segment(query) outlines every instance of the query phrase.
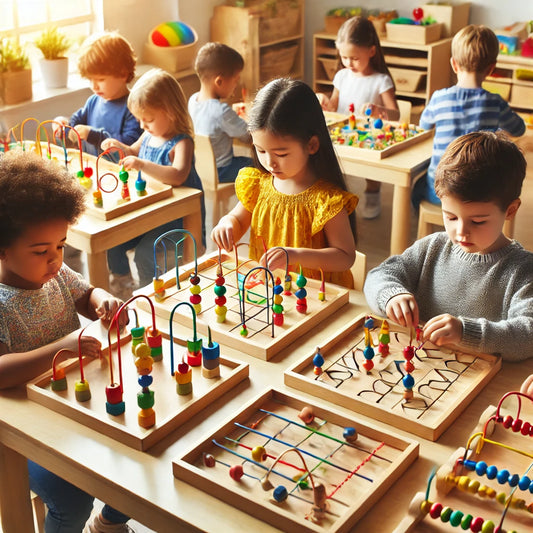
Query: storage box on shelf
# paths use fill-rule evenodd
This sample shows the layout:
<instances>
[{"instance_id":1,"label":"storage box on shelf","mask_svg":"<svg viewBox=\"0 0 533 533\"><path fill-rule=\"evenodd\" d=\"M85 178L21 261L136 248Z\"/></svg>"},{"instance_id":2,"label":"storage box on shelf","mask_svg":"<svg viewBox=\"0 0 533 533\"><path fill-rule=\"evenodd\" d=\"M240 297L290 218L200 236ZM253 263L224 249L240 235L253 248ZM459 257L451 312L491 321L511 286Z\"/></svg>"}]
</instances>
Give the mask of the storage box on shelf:
<instances>
[{"instance_id":1,"label":"storage box on shelf","mask_svg":"<svg viewBox=\"0 0 533 533\"><path fill-rule=\"evenodd\" d=\"M386 23L386 29L387 41L416 44L426 44L431 43L440 39L442 34L443 27L443 23L435 23L427 25L420 25L400 24Z\"/></svg>"},{"instance_id":2,"label":"storage box on shelf","mask_svg":"<svg viewBox=\"0 0 533 533\"><path fill-rule=\"evenodd\" d=\"M407 98L415 105L425 105L435 90L450 86L451 82L451 68L449 68L451 37L427 44L414 44L393 42L389 40L380 40L386 60L396 84L396 93L398 97ZM335 73L331 71L331 62L337 60L337 52L335 46L335 35L327 33L316 33L313 37L313 89L317 92L329 93L333 90L332 79Z\"/></svg>"},{"instance_id":3,"label":"storage box on shelf","mask_svg":"<svg viewBox=\"0 0 533 533\"><path fill-rule=\"evenodd\" d=\"M278 0L274 3L261 0L245 0L245 7L238 7L234 5L215 5L211 25L211 40L224 43L240 52L244 59L244 69L241 76L241 82L250 97L271 78L289 75L296 78L303 78L304 0ZM234 96L240 98L237 90Z\"/></svg>"},{"instance_id":4,"label":"storage box on shelf","mask_svg":"<svg viewBox=\"0 0 533 533\"><path fill-rule=\"evenodd\" d=\"M491 76L489 76L483 84L483 87L488 90L500 94L513 108L528 110L533 110L533 58L529 58L520 56L510 56L500 55L497 60L496 67Z\"/></svg>"},{"instance_id":5,"label":"storage box on shelf","mask_svg":"<svg viewBox=\"0 0 533 533\"><path fill-rule=\"evenodd\" d=\"M451 37L463 27L468 25L469 21L471 2L464 2L466 3L452 4L432 3L424 4L422 7L425 17L428 16L433 18L436 22L443 23L443 28L441 37Z\"/></svg>"}]
</instances>

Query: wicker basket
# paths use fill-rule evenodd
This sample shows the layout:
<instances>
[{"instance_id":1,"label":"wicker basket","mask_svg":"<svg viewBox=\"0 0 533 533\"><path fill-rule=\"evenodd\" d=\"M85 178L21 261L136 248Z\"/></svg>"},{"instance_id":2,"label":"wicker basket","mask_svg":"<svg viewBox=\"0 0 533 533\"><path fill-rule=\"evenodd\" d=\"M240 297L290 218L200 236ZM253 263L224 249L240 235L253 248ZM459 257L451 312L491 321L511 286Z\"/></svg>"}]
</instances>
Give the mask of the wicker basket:
<instances>
[{"instance_id":1,"label":"wicker basket","mask_svg":"<svg viewBox=\"0 0 533 533\"><path fill-rule=\"evenodd\" d=\"M337 58L327 57L318 57L318 59L322 64L327 77L327 78L332 81L337 71L338 71L339 61Z\"/></svg>"},{"instance_id":2,"label":"wicker basket","mask_svg":"<svg viewBox=\"0 0 533 533\"><path fill-rule=\"evenodd\" d=\"M260 78L263 83L272 79L289 75L294 64L299 47L298 43L288 45L278 45L269 47L261 52L260 65Z\"/></svg>"}]
</instances>

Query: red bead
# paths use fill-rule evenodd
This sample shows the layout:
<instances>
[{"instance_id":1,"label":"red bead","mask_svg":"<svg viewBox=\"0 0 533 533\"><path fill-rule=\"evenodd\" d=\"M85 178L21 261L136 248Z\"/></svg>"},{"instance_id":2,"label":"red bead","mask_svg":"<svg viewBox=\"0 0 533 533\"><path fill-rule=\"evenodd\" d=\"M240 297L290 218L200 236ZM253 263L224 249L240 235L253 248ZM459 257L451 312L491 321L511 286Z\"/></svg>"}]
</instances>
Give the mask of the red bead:
<instances>
[{"instance_id":1,"label":"red bead","mask_svg":"<svg viewBox=\"0 0 533 533\"><path fill-rule=\"evenodd\" d=\"M414 357L414 347L412 346L406 346L403 350L403 355L405 359L409 361L410 360Z\"/></svg>"},{"instance_id":2,"label":"red bead","mask_svg":"<svg viewBox=\"0 0 533 533\"><path fill-rule=\"evenodd\" d=\"M85 167L84 171L83 172L85 177L89 178L90 177L93 175L93 169L90 167Z\"/></svg>"},{"instance_id":3,"label":"red bead","mask_svg":"<svg viewBox=\"0 0 533 533\"><path fill-rule=\"evenodd\" d=\"M529 433L531 426L531 424L527 421L523 423L523 424L520 431L522 435L527 436Z\"/></svg>"},{"instance_id":4,"label":"red bead","mask_svg":"<svg viewBox=\"0 0 533 533\"><path fill-rule=\"evenodd\" d=\"M296 308L297 312L304 313L305 313L307 309L307 305L296 305Z\"/></svg>"},{"instance_id":5,"label":"red bead","mask_svg":"<svg viewBox=\"0 0 533 533\"><path fill-rule=\"evenodd\" d=\"M283 326L284 322L284 315L282 314L273 313L273 319L274 325L278 326L279 327Z\"/></svg>"},{"instance_id":6,"label":"red bead","mask_svg":"<svg viewBox=\"0 0 533 533\"><path fill-rule=\"evenodd\" d=\"M473 533L478 533L481 531L484 521L485 520L481 517L477 517L472 520L472 521L470 525L470 528Z\"/></svg>"},{"instance_id":7,"label":"red bead","mask_svg":"<svg viewBox=\"0 0 533 533\"><path fill-rule=\"evenodd\" d=\"M189 280L192 285L196 285L200 283L200 279L199 276L195 275L191 275L190 280Z\"/></svg>"},{"instance_id":8,"label":"red bead","mask_svg":"<svg viewBox=\"0 0 533 533\"><path fill-rule=\"evenodd\" d=\"M122 401L122 390L120 384L114 384L107 386L105 390L107 401L111 404L116 404Z\"/></svg>"},{"instance_id":9,"label":"red bead","mask_svg":"<svg viewBox=\"0 0 533 533\"><path fill-rule=\"evenodd\" d=\"M369 360L365 360L365 361L363 364L364 369L368 372L374 367L374 364L372 360L368 359Z\"/></svg>"},{"instance_id":10,"label":"red bead","mask_svg":"<svg viewBox=\"0 0 533 533\"><path fill-rule=\"evenodd\" d=\"M201 295L197 294L192 294L189 299L190 299L190 303L194 305L197 304L199 304L201 301L202 300Z\"/></svg>"},{"instance_id":11,"label":"red bead","mask_svg":"<svg viewBox=\"0 0 533 533\"><path fill-rule=\"evenodd\" d=\"M531 425L529 429L529 436L533 436L533 425Z\"/></svg>"},{"instance_id":12,"label":"red bead","mask_svg":"<svg viewBox=\"0 0 533 533\"><path fill-rule=\"evenodd\" d=\"M503 419L502 424L506 429L510 428L512 426L513 420L512 416L510 415L506 415Z\"/></svg>"},{"instance_id":13,"label":"red bead","mask_svg":"<svg viewBox=\"0 0 533 533\"><path fill-rule=\"evenodd\" d=\"M215 298L215 304L219 306L223 306L226 304L227 300L225 296L220 296Z\"/></svg>"},{"instance_id":14,"label":"red bead","mask_svg":"<svg viewBox=\"0 0 533 533\"><path fill-rule=\"evenodd\" d=\"M307 302L306 298L300 298L302 299L297 299L296 305L305 306L307 306Z\"/></svg>"},{"instance_id":15,"label":"red bead","mask_svg":"<svg viewBox=\"0 0 533 533\"><path fill-rule=\"evenodd\" d=\"M514 420L511 426L512 431L515 432L519 432L521 428L522 424L522 420L518 418Z\"/></svg>"},{"instance_id":16,"label":"red bead","mask_svg":"<svg viewBox=\"0 0 533 533\"><path fill-rule=\"evenodd\" d=\"M218 276L215 282L216 285L220 286L224 285L225 281L225 278L222 276Z\"/></svg>"},{"instance_id":17,"label":"red bead","mask_svg":"<svg viewBox=\"0 0 533 533\"><path fill-rule=\"evenodd\" d=\"M410 361L406 361L406 362L404 365L405 371L410 374L411 373L413 372L415 368L414 364Z\"/></svg>"},{"instance_id":18,"label":"red bead","mask_svg":"<svg viewBox=\"0 0 533 533\"><path fill-rule=\"evenodd\" d=\"M210 454L205 454L203 460L204 458L204 462L205 466L210 467L214 467L216 462L214 456Z\"/></svg>"},{"instance_id":19,"label":"red bead","mask_svg":"<svg viewBox=\"0 0 533 533\"><path fill-rule=\"evenodd\" d=\"M436 502L431 506L429 513L432 518L435 519L439 518L442 510L444 506L440 503Z\"/></svg>"},{"instance_id":20,"label":"red bead","mask_svg":"<svg viewBox=\"0 0 533 533\"><path fill-rule=\"evenodd\" d=\"M229 474L231 478L237 481L238 481L242 478L243 474L244 474L242 465L238 464L231 467L230 466Z\"/></svg>"}]
</instances>

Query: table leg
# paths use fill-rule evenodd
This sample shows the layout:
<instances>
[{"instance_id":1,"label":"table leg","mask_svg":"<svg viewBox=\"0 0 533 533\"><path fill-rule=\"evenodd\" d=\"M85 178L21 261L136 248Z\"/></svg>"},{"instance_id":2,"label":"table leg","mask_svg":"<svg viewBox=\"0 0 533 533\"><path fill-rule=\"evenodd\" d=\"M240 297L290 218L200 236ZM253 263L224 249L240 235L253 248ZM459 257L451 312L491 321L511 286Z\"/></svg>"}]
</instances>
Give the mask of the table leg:
<instances>
[{"instance_id":1,"label":"table leg","mask_svg":"<svg viewBox=\"0 0 533 533\"><path fill-rule=\"evenodd\" d=\"M205 250L202 241L202 219L200 205L200 201L199 204L198 209L192 213L183 217L183 227L191 233L196 241L197 249L197 257L202 256ZM186 263L194 261L194 247L191 239L185 239L184 244L184 262Z\"/></svg>"},{"instance_id":2,"label":"table leg","mask_svg":"<svg viewBox=\"0 0 533 533\"><path fill-rule=\"evenodd\" d=\"M87 253L87 259L89 280L92 285L109 291L109 274L107 266L107 258L105 250L104 252L92 253Z\"/></svg>"},{"instance_id":3,"label":"table leg","mask_svg":"<svg viewBox=\"0 0 533 533\"><path fill-rule=\"evenodd\" d=\"M34 531L33 513L31 504L29 482L27 464L27 458L12 449L0 444L0 513L2 529L3 533L31 532Z\"/></svg>"},{"instance_id":4,"label":"table leg","mask_svg":"<svg viewBox=\"0 0 533 533\"><path fill-rule=\"evenodd\" d=\"M404 187L396 185L393 191L392 220L390 251L391 255L397 255L402 253L409 245L410 228L411 198L411 191L410 187Z\"/></svg>"}]
</instances>

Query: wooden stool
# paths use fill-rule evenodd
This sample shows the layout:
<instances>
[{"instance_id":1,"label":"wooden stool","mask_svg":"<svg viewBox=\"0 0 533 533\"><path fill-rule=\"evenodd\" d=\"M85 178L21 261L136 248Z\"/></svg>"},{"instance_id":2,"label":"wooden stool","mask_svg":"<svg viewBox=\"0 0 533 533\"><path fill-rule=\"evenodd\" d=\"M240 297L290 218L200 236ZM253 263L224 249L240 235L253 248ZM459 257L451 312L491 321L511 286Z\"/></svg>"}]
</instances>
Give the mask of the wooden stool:
<instances>
[{"instance_id":1,"label":"wooden stool","mask_svg":"<svg viewBox=\"0 0 533 533\"><path fill-rule=\"evenodd\" d=\"M366 270L367 260L366 255L356 250L356 258L354 263L350 269L354 280L354 289L362 292L366 276Z\"/></svg>"},{"instance_id":2,"label":"wooden stool","mask_svg":"<svg viewBox=\"0 0 533 533\"><path fill-rule=\"evenodd\" d=\"M427 201L422 201L419 208L419 215L417 239L419 239L432 233L436 230L432 226L438 226L443 227L444 225L442 215L442 210L440 206L431 203ZM514 234L515 216L505 221L503 228L503 232L508 238L512 239Z\"/></svg>"},{"instance_id":3,"label":"wooden stool","mask_svg":"<svg viewBox=\"0 0 533 533\"><path fill-rule=\"evenodd\" d=\"M35 493L31 492L31 498L34 517L35 529L39 533L44 533L44 528L46 512L46 507L42 499Z\"/></svg>"}]
</instances>

